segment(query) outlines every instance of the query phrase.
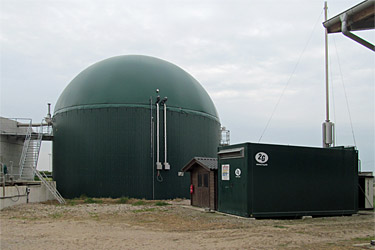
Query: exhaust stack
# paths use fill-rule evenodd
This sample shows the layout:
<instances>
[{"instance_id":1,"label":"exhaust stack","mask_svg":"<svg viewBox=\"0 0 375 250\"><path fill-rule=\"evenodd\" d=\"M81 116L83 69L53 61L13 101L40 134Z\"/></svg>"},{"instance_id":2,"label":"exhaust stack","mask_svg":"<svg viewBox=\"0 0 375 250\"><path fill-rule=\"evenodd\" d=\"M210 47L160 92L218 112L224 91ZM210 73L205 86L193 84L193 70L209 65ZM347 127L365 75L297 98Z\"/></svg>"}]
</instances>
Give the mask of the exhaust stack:
<instances>
[{"instance_id":1,"label":"exhaust stack","mask_svg":"<svg viewBox=\"0 0 375 250\"><path fill-rule=\"evenodd\" d=\"M50 111L51 103L48 103L48 112L46 118L45 116L45 121L46 121L48 125L52 125L52 119Z\"/></svg>"}]
</instances>

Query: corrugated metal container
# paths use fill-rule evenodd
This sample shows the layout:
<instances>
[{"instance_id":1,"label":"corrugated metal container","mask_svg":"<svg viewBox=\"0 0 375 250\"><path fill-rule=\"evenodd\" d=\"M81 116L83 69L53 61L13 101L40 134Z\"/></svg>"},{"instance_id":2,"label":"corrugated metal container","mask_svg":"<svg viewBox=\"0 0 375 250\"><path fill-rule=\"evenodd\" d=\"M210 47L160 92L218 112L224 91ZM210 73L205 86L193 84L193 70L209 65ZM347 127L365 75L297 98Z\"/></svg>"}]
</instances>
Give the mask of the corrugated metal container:
<instances>
[{"instance_id":1,"label":"corrugated metal container","mask_svg":"<svg viewBox=\"0 0 375 250\"><path fill-rule=\"evenodd\" d=\"M152 199L164 199L180 197L189 197L189 175L180 178L177 174L187 161L197 155L208 157L216 156L219 139L220 122L215 107L207 93L197 81L186 72L174 65L159 59L143 56L121 56L108 59L93 65L78 75L63 92L56 105L53 119L54 125L53 158L53 173L58 189L65 198L78 197L83 194L95 197L116 197L125 196ZM160 98L167 97L167 154L171 170L162 170L158 179L155 163L156 155L156 89L160 89ZM163 124L164 112L160 107L160 162L164 162ZM151 124L151 114L154 118Z\"/></svg>"},{"instance_id":2,"label":"corrugated metal container","mask_svg":"<svg viewBox=\"0 0 375 250\"><path fill-rule=\"evenodd\" d=\"M243 143L219 148L218 183L218 211L248 217L286 217L329 215L337 215L352 214L358 212L358 152L352 148L317 148L249 143Z\"/></svg>"}]
</instances>

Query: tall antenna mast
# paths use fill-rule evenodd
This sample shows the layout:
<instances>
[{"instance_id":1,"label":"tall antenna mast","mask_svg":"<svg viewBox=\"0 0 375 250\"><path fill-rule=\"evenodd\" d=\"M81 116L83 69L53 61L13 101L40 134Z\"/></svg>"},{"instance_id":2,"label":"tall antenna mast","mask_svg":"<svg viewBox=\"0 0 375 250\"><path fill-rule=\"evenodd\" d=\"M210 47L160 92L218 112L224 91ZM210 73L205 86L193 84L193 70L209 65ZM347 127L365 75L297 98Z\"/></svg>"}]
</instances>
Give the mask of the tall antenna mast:
<instances>
[{"instance_id":1,"label":"tall antenna mast","mask_svg":"<svg viewBox=\"0 0 375 250\"><path fill-rule=\"evenodd\" d=\"M328 69L329 71L328 64L328 32L326 28L325 30L325 72L326 90L326 120L324 121L328 122L330 121L329 116L329 82ZM327 21L327 14L328 6L327 8L327 3L325 0L324 9L324 17L325 17L324 21Z\"/></svg>"},{"instance_id":2,"label":"tall antenna mast","mask_svg":"<svg viewBox=\"0 0 375 250\"><path fill-rule=\"evenodd\" d=\"M326 90L326 119L324 123L323 121L322 127L323 143L323 147L326 148L331 146L332 144L334 147L334 124L330 121L329 116L329 87L328 66L328 32L326 28L325 30L325 70ZM328 8L327 5L327 1L325 1L324 5L325 21L327 21L327 12Z\"/></svg>"}]
</instances>

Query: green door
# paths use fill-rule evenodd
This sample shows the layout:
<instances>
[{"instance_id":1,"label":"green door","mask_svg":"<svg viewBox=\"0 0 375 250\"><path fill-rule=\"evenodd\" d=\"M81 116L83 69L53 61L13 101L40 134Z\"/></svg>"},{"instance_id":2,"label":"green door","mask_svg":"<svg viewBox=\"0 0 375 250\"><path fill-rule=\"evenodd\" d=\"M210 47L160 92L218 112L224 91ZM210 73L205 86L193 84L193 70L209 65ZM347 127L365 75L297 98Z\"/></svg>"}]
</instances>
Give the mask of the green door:
<instances>
[{"instance_id":1,"label":"green door","mask_svg":"<svg viewBox=\"0 0 375 250\"><path fill-rule=\"evenodd\" d=\"M247 167L246 158L244 155L244 149L242 146L241 148L237 148L238 152L242 152L237 155L233 154L233 150L231 151L224 151L227 149L223 149L222 152L231 152L227 155L219 153L219 163L218 170L219 174L218 179L218 210L222 212L243 216L249 216L247 201L247 174L248 170Z\"/></svg>"}]
</instances>

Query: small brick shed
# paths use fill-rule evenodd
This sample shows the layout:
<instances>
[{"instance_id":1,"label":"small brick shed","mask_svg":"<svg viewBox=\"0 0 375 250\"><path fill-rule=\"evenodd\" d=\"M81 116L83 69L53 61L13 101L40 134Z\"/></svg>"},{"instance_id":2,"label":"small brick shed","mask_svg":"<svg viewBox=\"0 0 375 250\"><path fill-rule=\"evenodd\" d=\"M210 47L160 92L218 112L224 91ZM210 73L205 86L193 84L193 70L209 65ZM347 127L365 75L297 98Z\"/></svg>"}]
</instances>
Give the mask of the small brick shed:
<instances>
[{"instance_id":1,"label":"small brick shed","mask_svg":"<svg viewBox=\"0 0 375 250\"><path fill-rule=\"evenodd\" d=\"M191 193L191 205L194 206L208 208L215 210L217 209L217 175L218 171L217 164L217 159L215 158L195 157L187 163L182 169L183 172L190 172L190 182L193 186L193 193Z\"/></svg>"}]
</instances>

